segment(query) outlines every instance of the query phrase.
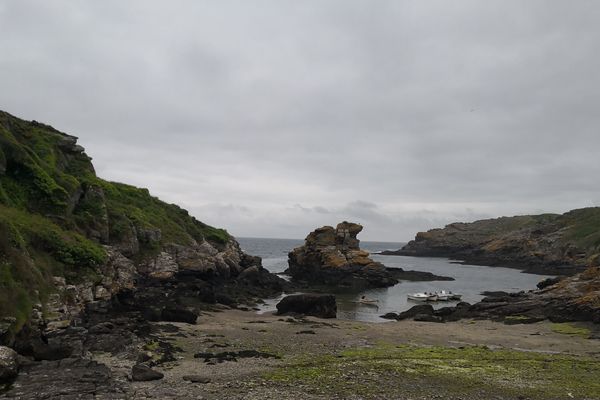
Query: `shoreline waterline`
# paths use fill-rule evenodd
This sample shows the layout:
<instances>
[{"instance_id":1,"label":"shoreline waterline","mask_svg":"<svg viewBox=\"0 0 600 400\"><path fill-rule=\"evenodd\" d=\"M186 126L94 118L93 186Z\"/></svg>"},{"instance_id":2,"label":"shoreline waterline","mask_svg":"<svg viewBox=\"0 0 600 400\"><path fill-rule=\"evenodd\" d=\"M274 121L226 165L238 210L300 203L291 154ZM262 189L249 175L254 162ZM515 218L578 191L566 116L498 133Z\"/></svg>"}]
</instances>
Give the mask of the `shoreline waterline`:
<instances>
[{"instance_id":1,"label":"shoreline waterline","mask_svg":"<svg viewBox=\"0 0 600 400\"><path fill-rule=\"evenodd\" d=\"M455 281L402 281L393 287L371 289L360 292L331 288L328 291L336 295L338 310L338 319L372 322L387 322L379 316L389 312L402 312L419 303L407 299L408 293L421 292L434 292L440 290L446 290L462 294L462 300L473 304L483 298L482 291L500 291L515 292L535 289L538 282L550 276L524 273L518 269L465 264L444 258L398 256L386 256L375 253L393 246L401 247L403 243L369 242L361 242L361 248L371 252L373 259L390 267L429 272L439 275L453 277ZM287 253L295 247L302 245L303 240L277 239L237 238L243 250L263 258L263 266L271 272L282 273L287 267ZM275 310L275 306L282 296L266 300L260 307L259 313L271 312ZM458 301L442 301L432 303L434 308L455 305ZM376 306L369 304L362 304L358 301L362 295L378 301Z\"/></svg>"}]
</instances>

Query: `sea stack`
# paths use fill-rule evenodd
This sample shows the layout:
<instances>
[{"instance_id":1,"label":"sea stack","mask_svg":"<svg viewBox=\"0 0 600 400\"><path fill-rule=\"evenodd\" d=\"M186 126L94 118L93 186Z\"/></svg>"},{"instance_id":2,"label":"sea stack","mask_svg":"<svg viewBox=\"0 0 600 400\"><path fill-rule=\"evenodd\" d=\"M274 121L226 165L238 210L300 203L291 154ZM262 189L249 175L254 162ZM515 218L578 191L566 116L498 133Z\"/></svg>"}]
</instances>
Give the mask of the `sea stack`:
<instances>
[{"instance_id":1,"label":"sea stack","mask_svg":"<svg viewBox=\"0 0 600 400\"><path fill-rule=\"evenodd\" d=\"M294 280L328 285L362 287L386 287L395 285L398 281L390 273L384 265L369 258L369 253L360 249L357 236L364 228L358 224L344 221L335 228L328 226L321 227L312 232L306 237L304 245L297 248L290 252L288 261L289 267L287 271Z\"/></svg>"}]
</instances>

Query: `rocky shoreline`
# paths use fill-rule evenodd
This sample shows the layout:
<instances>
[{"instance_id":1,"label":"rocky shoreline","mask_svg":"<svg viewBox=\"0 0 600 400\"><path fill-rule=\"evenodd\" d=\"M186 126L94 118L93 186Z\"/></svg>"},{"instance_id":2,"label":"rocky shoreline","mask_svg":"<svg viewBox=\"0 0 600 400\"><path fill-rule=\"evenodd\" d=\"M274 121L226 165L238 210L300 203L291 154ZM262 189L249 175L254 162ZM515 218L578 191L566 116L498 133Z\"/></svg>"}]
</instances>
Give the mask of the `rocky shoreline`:
<instances>
[{"instance_id":1,"label":"rocky shoreline","mask_svg":"<svg viewBox=\"0 0 600 400\"><path fill-rule=\"evenodd\" d=\"M539 289L526 292L511 293L503 292L487 292L480 302L473 304L462 302L453 307L443 307L436 310L429 304L417 305L406 311L399 313L388 313L381 318L400 320L410 318L421 321L436 322L448 322L463 319L484 319L501 322L508 324L519 324L534 323L545 320L558 323L585 321L600 325L600 268L590 268L584 272L571 277L548 279L537 284Z\"/></svg>"},{"instance_id":2,"label":"rocky shoreline","mask_svg":"<svg viewBox=\"0 0 600 400\"><path fill-rule=\"evenodd\" d=\"M201 311L197 324L145 321L129 313L125 321L113 314L88 314L83 354L52 361L34 361L20 356L21 370L16 380L0 394L0 398L12 399L47 398L144 399L253 399L276 398L280 399L415 398L426 400L440 398L471 400L485 398L506 400L518 398L530 399L553 398L592 398L599 393L593 383L599 373L595 339L558 334L545 322L513 326L487 321L460 321L442 324L406 320L396 323L378 324L316 318L263 315L219 306L213 310ZM513 386L512 381L528 381L528 386ZM582 384L574 387L568 384L573 378ZM130 331L134 332L125 343L120 342ZM95 347L87 347L92 342L103 343ZM510 359L519 359L520 363L510 364Z\"/></svg>"}]
</instances>

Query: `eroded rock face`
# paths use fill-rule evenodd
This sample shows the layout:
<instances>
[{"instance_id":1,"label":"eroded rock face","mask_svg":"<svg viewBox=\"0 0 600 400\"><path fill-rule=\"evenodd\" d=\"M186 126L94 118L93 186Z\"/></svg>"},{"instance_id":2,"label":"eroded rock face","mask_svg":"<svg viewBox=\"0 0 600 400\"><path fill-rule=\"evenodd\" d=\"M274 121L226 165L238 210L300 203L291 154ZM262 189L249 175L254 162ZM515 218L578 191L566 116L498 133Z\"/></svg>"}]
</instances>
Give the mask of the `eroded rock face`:
<instances>
[{"instance_id":1,"label":"eroded rock face","mask_svg":"<svg viewBox=\"0 0 600 400\"><path fill-rule=\"evenodd\" d=\"M295 279L330 284L349 286L360 286L383 287L391 286L399 282L390 273L383 264L374 261L369 257L369 253L360 249L357 235L362 229L361 225L343 221L334 228L328 225L317 229L308 235L303 246L297 248L290 252L288 262L290 268L286 271Z\"/></svg>"}]
</instances>

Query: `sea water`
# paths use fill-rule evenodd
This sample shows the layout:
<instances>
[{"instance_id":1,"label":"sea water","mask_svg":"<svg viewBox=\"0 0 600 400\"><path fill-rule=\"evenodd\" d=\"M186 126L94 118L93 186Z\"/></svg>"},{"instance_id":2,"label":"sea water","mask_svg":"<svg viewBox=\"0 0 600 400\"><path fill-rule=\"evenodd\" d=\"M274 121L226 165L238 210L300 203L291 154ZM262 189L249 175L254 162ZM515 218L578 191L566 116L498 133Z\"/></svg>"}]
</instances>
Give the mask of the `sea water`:
<instances>
[{"instance_id":1,"label":"sea water","mask_svg":"<svg viewBox=\"0 0 600 400\"><path fill-rule=\"evenodd\" d=\"M462 294L462 301L473 303L482 300L482 291L501 291L514 292L535 289L537 283L550 276L523 273L517 269L459 264L455 261L444 258L389 256L376 254L384 250L396 250L402 247L405 243L360 241L360 248L371 252L371 258L389 267L398 267L408 270L428 271L437 275L453 277L455 281L432 281L424 282L402 281L393 287L373 289L359 292L349 292L344 289L331 288L331 292L336 295L338 310L338 318L345 319L376 322L385 322L380 316L389 312L402 312L419 303L407 299L407 294L417 292L430 292L444 290ZM243 250L248 253L262 257L264 267L274 273L282 273L287 267L288 253L294 248L302 245L304 240L288 239L237 238ZM269 312L275 310L275 306L282 296L271 299L267 299L260 312ZM362 304L357 301L364 295L370 299L378 300L377 306ZM433 303L434 308L453 305L455 301Z\"/></svg>"}]
</instances>

